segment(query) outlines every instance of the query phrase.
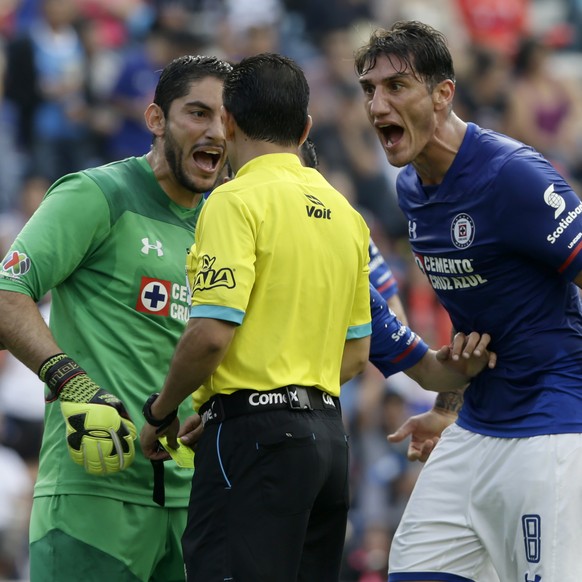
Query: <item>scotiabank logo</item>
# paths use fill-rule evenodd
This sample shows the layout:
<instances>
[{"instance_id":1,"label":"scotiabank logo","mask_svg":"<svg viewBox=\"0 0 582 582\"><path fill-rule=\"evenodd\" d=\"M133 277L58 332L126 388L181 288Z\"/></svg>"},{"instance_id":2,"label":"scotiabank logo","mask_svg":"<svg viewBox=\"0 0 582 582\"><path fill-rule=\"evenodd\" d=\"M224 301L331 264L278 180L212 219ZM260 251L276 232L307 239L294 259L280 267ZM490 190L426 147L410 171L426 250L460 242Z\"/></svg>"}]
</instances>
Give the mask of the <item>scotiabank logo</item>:
<instances>
[{"instance_id":1,"label":"scotiabank logo","mask_svg":"<svg viewBox=\"0 0 582 582\"><path fill-rule=\"evenodd\" d=\"M171 282L164 280L154 279L146 277L142 277L140 289L136 306L136 311L163 316L168 316L170 310Z\"/></svg>"}]
</instances>

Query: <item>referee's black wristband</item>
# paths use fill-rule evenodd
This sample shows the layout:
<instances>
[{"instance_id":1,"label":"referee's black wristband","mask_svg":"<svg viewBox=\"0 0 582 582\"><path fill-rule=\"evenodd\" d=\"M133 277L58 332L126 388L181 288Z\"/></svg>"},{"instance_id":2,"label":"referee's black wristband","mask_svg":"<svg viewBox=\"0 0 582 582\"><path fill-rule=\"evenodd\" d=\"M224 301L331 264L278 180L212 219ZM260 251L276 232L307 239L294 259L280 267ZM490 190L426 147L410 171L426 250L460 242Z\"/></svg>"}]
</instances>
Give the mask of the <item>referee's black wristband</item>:
<instances>
[{"instance_id":1,"label":"referee's black wristband","mask_svg":"<svg viewBox=\"0 0 582 582\"><path fill-rule=\"evenodd\" d=\"M142 412L147 423L157 428L156 432L160 432L171 424L177 416L178 410L176 409L171 412L162 419L158 419L153 416L151 409L152 405L158 397L160 393L154 393L148 398L143 407Z\"/></svg>"}]
</instances>

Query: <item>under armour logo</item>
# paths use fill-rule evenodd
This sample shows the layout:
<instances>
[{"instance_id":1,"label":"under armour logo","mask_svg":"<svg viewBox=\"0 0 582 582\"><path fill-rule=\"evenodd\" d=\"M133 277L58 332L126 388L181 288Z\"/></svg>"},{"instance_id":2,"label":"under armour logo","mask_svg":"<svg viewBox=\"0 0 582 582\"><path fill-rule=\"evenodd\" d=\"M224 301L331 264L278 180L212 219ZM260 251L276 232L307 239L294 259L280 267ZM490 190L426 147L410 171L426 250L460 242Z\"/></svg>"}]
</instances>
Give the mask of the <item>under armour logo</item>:
<instances>
[{"instance_id":1,"label":"under armour logo","mask_svg":"<svg viewBox=\"0 0 582 582\"><path fill-rule=\"evenodd\" d=\"M155 250L157 253L158 257L165 255L162 246L162 242L156 239L156 244L150 244L149 238L145 237L141 241L143 245L141 252L144 254L148 255L150 250Z\"/></svg>"},{"instance_id":2,"label":"under armour logo","mask_svg":"<svg viewBox=\"0 0 582 582\"><path fill-rule=\"evenodd\" d=\"M408 224L409 239L416 239L417 235L416 234L417 223L413 221L409 221Z\"/></svg>"}]
</instances>

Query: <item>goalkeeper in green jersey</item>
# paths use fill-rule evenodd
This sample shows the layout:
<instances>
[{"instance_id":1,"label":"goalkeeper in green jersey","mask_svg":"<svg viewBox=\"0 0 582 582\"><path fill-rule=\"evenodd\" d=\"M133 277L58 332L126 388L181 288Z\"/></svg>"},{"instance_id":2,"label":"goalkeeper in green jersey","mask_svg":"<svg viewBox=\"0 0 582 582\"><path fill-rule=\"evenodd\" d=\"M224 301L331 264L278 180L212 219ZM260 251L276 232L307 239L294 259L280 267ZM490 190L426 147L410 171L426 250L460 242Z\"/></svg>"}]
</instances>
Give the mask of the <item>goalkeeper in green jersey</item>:
<instances>
[{"instance_id":1,"label":"goalkeeper in green jersey","mask_svg":"<svg viewBox=\"0 0 582 582\"><path fill-rule=\"evenodd\" d=\"M141 581L176 582L185 580L180 540L186 520L191 473L171 463L153 466L134 443L143 421L141 410L146 396L163 384L172 354L189 315L189 295L184 266L205 192L213 187L225 162L225 142L220 114L223 81L231 66L213 57L184 57L172 61L161 73L153 102L145 110L145 121L154 138L150 153L62 177L53 185L0 264L0 347L7 348L46 383L45 429L30 526L31 582L136 582ZM49 331L35 304L49 290L53 299ZM197 429L194 419L187 421L192 408L187 403L179 412L186 433Z\"/></svg>"}]
</instances>

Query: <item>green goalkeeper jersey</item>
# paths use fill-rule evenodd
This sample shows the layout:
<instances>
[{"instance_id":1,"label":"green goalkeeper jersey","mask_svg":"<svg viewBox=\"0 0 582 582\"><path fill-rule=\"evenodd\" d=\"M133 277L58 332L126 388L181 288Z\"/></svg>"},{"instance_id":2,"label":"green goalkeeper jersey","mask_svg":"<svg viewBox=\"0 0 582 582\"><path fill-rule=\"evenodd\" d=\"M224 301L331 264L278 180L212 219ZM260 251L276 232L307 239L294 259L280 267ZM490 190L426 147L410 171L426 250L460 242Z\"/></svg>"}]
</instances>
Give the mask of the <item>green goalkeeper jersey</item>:
<instances>
[{"instance_id":1,"label":"green goalkeeper jersey","mask_svg":"<svg viewBox=\"0 0 582 582\"><path fill-rule=\"evenodd\" d=\"M148 395L162 387L174 349L185 325L189 310L189 295L185 271L186 253L193 241L194 229L203 201L195 209L187 209L174 204L160 187L145 157L129 159L66 176L53 185L38 209L17 238L1 264L0 289L25 293L37 301L50 290L52 297L50 327L61 349L80 364L95 382L124 402L139 432L143 423L141 408ZM58 402L46 405L45 430L35 497L62 494L87 494L104 496L152 506L153 469L136 442L136 460L129 469L107 477L91 476L71 460L66 448L64 420ZM173 461L165 464L166 507L187 507L192 472L177 467ZM179 411L182 419L193 412L188 399Z\"/></svg>"}]
</instances>

